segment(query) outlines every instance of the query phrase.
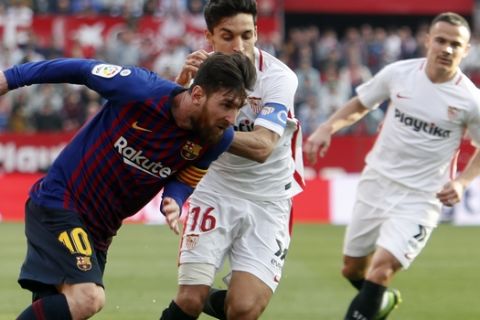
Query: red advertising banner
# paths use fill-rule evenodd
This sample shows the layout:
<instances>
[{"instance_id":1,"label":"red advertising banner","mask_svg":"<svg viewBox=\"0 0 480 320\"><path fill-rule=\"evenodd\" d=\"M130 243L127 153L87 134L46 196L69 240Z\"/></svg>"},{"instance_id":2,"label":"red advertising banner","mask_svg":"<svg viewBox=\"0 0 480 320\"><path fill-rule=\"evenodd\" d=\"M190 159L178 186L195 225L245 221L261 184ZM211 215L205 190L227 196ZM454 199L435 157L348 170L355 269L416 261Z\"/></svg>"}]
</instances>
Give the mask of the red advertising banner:
<instances>
[{"instance_id":1,"label":"red advertising banner","mask_svg":"<svg viewBox=\"0 0 480 320\"><path fill-rule=\"evenodd\" d=\"M24 206L30 189L33 183L41 177L41 174L8 174L4 175L0 175L0 221L24 221Z\"/></svg>"},{"instance_id":2,"label":"red advertising banner","mask_svg":"<svg viewBox=\"0 0 480 320\"><path fill-rule=\"evenodd\" d=\"M98 16L89 17L81 16L35 16L32 23L32 29L40 46L45 47L55 47L64 48L64 52L66 56L72 56L74 50L80 50L85 57L89 58L94 57L98 49L104 47L107 42L113 40L120 30L126 26L126 20L120 17ZM137 42L148 41L153 44L157 52L161 52L170 42L174 38L178 38L178 34L169 31L171 27L169 19L162 19L154 17L142 17L138 22L136 30L137 34ZM187 45L193 48L205 48L206 44L204 33L204 25L193 25L189 19L176 21L177 27L185 32L182 37Z\"/></svg>"},{"instance_id":3,"label":"red advertising banner","mask_svg":"<svg viewBox=\"0 0 480 320\"><path fill-rule=\"evenodd\" d=\"M0 135L0 173L34 173L43 172L47 170L53 160L73 136L73 133L29 134L12 134L4 133ZM364 164L364 158L373 145L376 138L373 136L334 136L328 152L324 158L320 158L318 162L313 166L306 163L307 170L315 176L319 175L322 170L340 170L347 173L357 173L362 171ZM458 169L462 170L467 163L474 150L469 141L464 139L460 147L460 152L457 161Z\"/></svg>"},{"instance_id":4,"label":"red advertising banner","mask_svg":"<svg viewBox=\"0 0 480 320\"><path fill-rule=\"evenodd\" d=\"M337 178L347 175L338 175L332 180L326 180L321 177L329 170L336 173L340 171L347 174L358 173L363 169L365 156L375 141L375 137L367 137L337 136L332 139L329 153L314 166L308 166L306 171L310 172L305 191L294 198L294 222L304 222L327 223L346 220L341 217L335 220L339 213L345 214L345 209L339 205L345 202L334 197L339 185L345 198L346 189L345 185L349 185L349 194L353 194L356 180L342 179ZM49 167L54 159L71 138L72 134L0 134L0 219L12 221L23 221L24 204L31 186ZM159 222L158 204L153 203L128 221L138 222L155 223ZM466 139L462 143L458 160L458 169L462 170L474 149Z\"/></svg>"},{"instance_id":5,"label":"red advertising banner","mask_svg":"<svg viewBox=\"0 0 480 320\"><path fill-rule=\"evenodd\" d=\"M79 53L86 58L92 58L119 34L127 25L127 21L122 17L100 16L79 16L46 15L42 16L34 16L30 24L19 24L15 21L0 21L0 35L11 45L25 40L22 39L31 37L30 32L34 35L36 43L39 47L61 48L64 55L68 57L75 56ZM206 28L203 15L192 16L185 15L180 17L172 16L159 17L151 16L145 16L138 19L135 26L136 37L135 41L154 53L160 53L174 41L182 40L191 49L208 49L204 32ZM282 31L280 24L283 11L276 4L277 0L264 0L259 3L258 27L261 36L269 37Z\"/></svg>"},{"instance_id":6,"label":"red advertising banner","mask_svg":"<svg viewBox=\"0 0 480 320\"><path fill-rule=\"evenodd\" d=\"M15 173L0 175L0 221L24 221L24 206L30 189L33 183L40 178L43 174L26 174ZM307 186L304 192L298 196L294 198L294 222L313 223L330 223L329 182L325 180L316 179L316 180L307 181ZM127 222L146 223L164 223L159 210L161 198L157 197L138 213L134 216L129 218Z\"/></svg>"},{"instance_id":7,"label":"red advertising banner","mask_svg":"<svg viewBox=\"0 0 480 320\"><path fill-rule=\"evenodd\" d=\"M305 191L294 198L294 223L326 223L344 225L350 221L358 182L358 174L338 175L330 180L320 179L307 180ZM22 222L24 218L24 204L31 186L42 174L6 174L0 176L0 221ZM472 182L464 196L462 202L451 208L443 208L448 211L453 223L457 225L480 225L480 177ZM153 224L164 223L164 220L158 209L160 205L160 198L156 197L135 215L127 219L127 223L140 223Z\"/></svg>"},{"instance_id":8,"label":"red advertising banner","mask_svg":"<svg viewBox=\"0 0 480 320\"><path fill-rule=\"evenodd\" d=\"M331 223L330 183L328 180L320 179L314 179L312 180L306 180L306 186L303 192L293 198L293 219L294 223Z\"/></svg>"},{"instance_id":9,"label":"red advertising banner","mask_svg":"<svg viewBox=\"0 0 480 320\"><path fill-rule=\"evenodd\" d=\"M37 173L46 171L59 153L68 142L72 138L73 134L62 133L62 134L55 133L49 134L16 134L0 133L0 173Z\"/></svg>"},{"instance_id":10,"label":"red advertising banner","mask_svg":"<svg viewBox=\"0 0 480 320\"><path fill-rule=\"evenodd\" d=\"M285 13L326 13L349 14L353 13L360 14L408 14L427 15L431 14L434 15L444 11L453 11L461 14L472 15L474 7L474 0L425 0L421 1L415 0L404 0L400 1L396 0L347 0L325 1L297 0L284 0L285 8Z\"/></svg>"}]
</instances>

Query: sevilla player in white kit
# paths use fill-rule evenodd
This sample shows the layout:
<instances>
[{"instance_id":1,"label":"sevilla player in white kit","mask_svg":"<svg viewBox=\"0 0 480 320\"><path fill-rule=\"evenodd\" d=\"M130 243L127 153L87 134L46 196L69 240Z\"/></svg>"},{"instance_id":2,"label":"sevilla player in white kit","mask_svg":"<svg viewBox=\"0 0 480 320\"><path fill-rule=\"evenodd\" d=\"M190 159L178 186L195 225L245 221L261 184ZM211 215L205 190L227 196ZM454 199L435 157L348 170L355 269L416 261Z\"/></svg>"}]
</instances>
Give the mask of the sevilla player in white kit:
<instances>
[{"instance_id":1,"label":"sevilla player in white kit","mask_svg":"<svg viewBox=\"0 0 480 320\"><path fill-rule=\"evenodd\" d=\"M450 206L460 201L465 188L480 172L480 159L477 150L461 174L454 178L456 157L463 136L467 130L474 146L478 147L480 143L480 92L459 68L460 61L468 54L471 31L464 18L454 13L444 13L436 17L432 22L426 42L427 58L400 61L387 66L367 82L357 88L357 95L316 130L308 139L304 147L310 161L315 162L318 152L323 156L328 148L332 134L356 121L385 100L390 100L387 114L375 145L366 158L366 164L357 189L357 195L351 222L347 228L344 246L344 259L343 274L359 291L350 304L345 319L385 319L400 301L399 290L387 289L396 272L402 269L407 269L424 247L438 221L442 204Z\"/></svg>"},{"instance_id":2,"label":"sevilla player in white kit","mask_svg":"<svg viewBox=\"0 0 480 320\"><path fill-rule=\"evenodd\" d=\"M292 197L302 191L303 169L299 124L293 117L294 96L298 83L296 75L281 61L254 46L257 38L256 21L256 4L254 0L211 0L206 5L207 39L215 51L225 53L242 52L253 61L257 69L257 80L254 90L248 94L248 102L241 110L236 120L234 140L228 152L223 154L210 168L197 187L197 192L191 196L189 213L184 227L179 260L179 289L176 297L164 311L161 319L197 319L207 300L209 308L206 312L220 319L258 319L266 307L281 278L282 270L290 242ZM202 50L191 54L177 80L181 84L187 84L198 66L209 54ZM228 291L209 292L216 273L228 258L232 272L225 278L228 285Z\"/></svg>"}]
</instances>

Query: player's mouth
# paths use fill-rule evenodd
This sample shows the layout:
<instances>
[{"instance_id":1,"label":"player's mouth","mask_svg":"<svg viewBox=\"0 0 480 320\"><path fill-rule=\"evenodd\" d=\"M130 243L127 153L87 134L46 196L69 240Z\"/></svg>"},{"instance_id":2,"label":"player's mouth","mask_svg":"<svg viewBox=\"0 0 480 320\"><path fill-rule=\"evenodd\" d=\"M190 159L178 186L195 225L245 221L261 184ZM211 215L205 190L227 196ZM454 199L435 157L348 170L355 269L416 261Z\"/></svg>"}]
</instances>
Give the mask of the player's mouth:
<instances>
[{"instance_id":1,"label":"player's mouth","mask_svg":"<svg viewBox=\"0 0 480 320\"><path fill-rule=\"evenodd\" d=\"M437 61L441 64L443 65L450 66L452 64L452 60L448 58L444 57L438 57Z\"/></svg>"},{"instance_id":2,"label":"player's mouth","mask_svg":"<svg viewBox=\"0 0 480 320\"><path fill-rule=\"evenodd\" d=\"M226 128L226 127L222 125L218 125L212 128L212 134L215 135L221 135L225 132Z\"/></svg>"},{"instance_id":3,"label":"player's mouth","mask_svg":"<svg viewBox=\"0 0 480 320\"><path fill-rule=\"evenodd\" d=\"M217 129L222 130L220 131L225 131L230 125L229 123L224 123L220 124L217 124Z\"/></svg>"}]
</instances>

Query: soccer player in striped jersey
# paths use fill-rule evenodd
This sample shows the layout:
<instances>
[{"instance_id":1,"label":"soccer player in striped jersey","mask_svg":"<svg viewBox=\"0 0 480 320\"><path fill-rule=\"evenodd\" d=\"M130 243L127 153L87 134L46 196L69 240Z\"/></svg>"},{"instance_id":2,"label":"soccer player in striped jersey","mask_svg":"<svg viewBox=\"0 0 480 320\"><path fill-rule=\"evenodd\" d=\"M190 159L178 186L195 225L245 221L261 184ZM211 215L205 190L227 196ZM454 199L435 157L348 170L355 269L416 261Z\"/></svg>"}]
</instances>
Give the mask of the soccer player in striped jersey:
<instances>
[{"instance_id":1,"label":"soccer player in striped jersey","mask_svg":"<svg viewBox=\"0 0 480 320\"><path fill-rule=\"evenodd\" d=\"M33 185L26 205L25 228L28 244L27 255L20 272L19 282L22 287L33 291L33 303L22 312L18 319L86 319L98 312L104 306L105 294L102 282L108 247L124 219L134 214L163 189L163 199L160 210L164 214L171 229L178 234L178 219L182 204L205 173L211 162L229 147L233 138L233 123L246 98L246 90L251 89L255 81L255 70L250 61L240 54L233 56L217 54L209 57L200 67L199 74L188 90L141 68L113 65L94 60L74 59L60 59L16 65L0 74L0 94L27 85L42 83L71 83L84 85L100 93L107 101L98 114L81 129L56 159L46 175Z\"/></svg>"},{"instance_id":2,"label":"soccer player in striped jersey","mask_svg":"<svg viewBox=\"0 0 480 320\"><path fill-rule=\"evenodd\" d=\"M387 114L376 142L366 159L366 164L359 183L351 222L347 227L343 252L344 256L343 274L359 292L352 300L344 319L385 319L400 301L398 290L387 289L395 275L400 269L407 269L424 248L439 220L442 205L451 206L459 202L466 187L480 172L480 157L478 150L480 143L480 91L460 70L459 65L468 52L471 33L467 20L455 13L447 12L439 15L432 21L426 43L427 57L396 62L387 66L367 82L357 88L357 95L328 119L308 138L304 148L309 160L314 164L318 151L322 156L327 150L333 133L355 122L386 99L390 100ZM459 147L466 129L476 150L462 173L455 177L455 162Z\"/></svg>"},{"instance_id":3,"label":"soccer player in striped jersey","mask_svg":"<svg viewBox=\"0 0 480 320\"><path fill-rule=\"evenodd\" d=\"M162 319L194 319L200 315L206 301L205 313L221 319L258 319L266 308L279 283L290 242L292 198L302 190L302 164L299 136L299 127L293 113L294 97L298 82L296 75L283 63L271 55L255 47L257 36L256 22L257 10L255 0L211 0L206 4L204 13L207 25L206 36L214 51L230 54L240 52L248 56L255 65L257 72L257 80L254 90L248 93L248 103L243 106L235 124L235 137L230 149L216 160L192 196L180 250L179 285L177 295L162 315ZM197 67L209 54L201 49L189 55L182 71L176 80L181 84L187 84L195 74ZM231 272L227 276L228 290L210 291L216 273L227 258L230 263ZM295 155L299 163L298 171L295 162Z\"/></svg>"}]
</instances>

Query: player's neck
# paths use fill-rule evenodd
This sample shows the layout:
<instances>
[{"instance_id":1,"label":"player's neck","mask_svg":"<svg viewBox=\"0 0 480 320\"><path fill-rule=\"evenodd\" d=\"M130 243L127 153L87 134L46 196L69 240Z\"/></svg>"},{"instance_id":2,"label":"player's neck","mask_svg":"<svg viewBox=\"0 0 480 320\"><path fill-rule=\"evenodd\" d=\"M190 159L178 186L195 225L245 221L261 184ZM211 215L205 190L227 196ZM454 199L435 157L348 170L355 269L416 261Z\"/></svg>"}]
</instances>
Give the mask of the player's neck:
<instances>
[{"instance_id":1,"label":"player's neck","mask_svg":"<svg viewBox=\"0 0 480 320\"><path fill-rule=\"evenodd\" d=\"M453 79L457 73L457 71L449 72L442 70L441 70L434 68L427 68L426 70L426 74L429 79L432 83L444 83L449 81Z\"/></svg>"},{"instance_id":2,"label":"player's neck","mask_svg":"<svg viewBox=\"0 0 480 320\"><path fill-rule=\"evenodd\" d=\"M183 129L189 130L193 128L192 123L192 112L191 108L192 102L190 94L188 91L185 91L175 96L173 100L171 109L173 117L177 126Z\"/></svg>"}]
</instances>

